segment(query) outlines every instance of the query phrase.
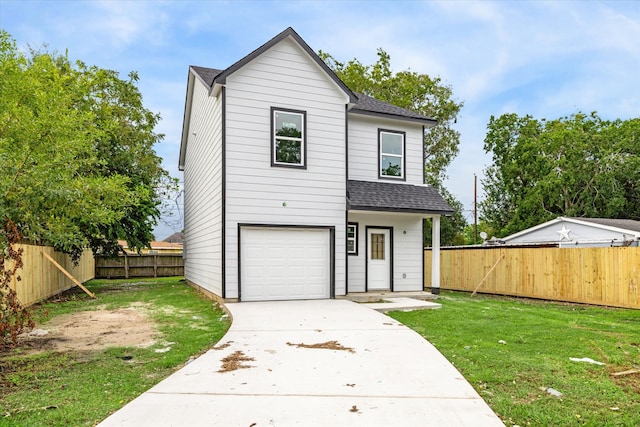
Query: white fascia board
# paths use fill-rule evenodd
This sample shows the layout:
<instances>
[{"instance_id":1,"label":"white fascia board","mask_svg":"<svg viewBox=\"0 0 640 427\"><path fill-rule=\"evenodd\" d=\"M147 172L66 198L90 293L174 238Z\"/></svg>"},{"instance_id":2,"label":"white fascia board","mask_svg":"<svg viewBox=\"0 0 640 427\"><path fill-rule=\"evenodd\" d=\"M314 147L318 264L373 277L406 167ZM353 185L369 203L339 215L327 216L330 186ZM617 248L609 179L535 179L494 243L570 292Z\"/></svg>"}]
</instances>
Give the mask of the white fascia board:
<instances>
[{"instance_id":1,"label":"white fascia board","mask_svg":"<svg viewBox=\"0 0 640 427\"><path fill-rule=\"evenodd\" d=\"M564 220L570 223L597 228L622 234L632 235L636 237L636 238L640 238L640 232L635 231L622 228L604 225L586 221L581 221L580 219L570 218L564 218Z\"/></svg>"},{"instance_id":2,"label":"white fascia board","mask_svg":"<svg viewBox=\"0 0 640 427\"><path fill-rule=\"evenodd\" d=\"M553 224L560 223L567 219L562 217L557 218L538 225L521 231L511 235L504 237L499 240L507 241L524 236L525 235L544 228Z\"/></svg>"},{"instance_id":3,"label":"white fascia board","mask_svg":"<svg viewBox=\"0 0 640 427\"><path fill-rule=\"evenodd\" d=\"M193 97L193 91L195 79L194 71L190 70L188 80L187 90L185 102L185 107L184 111L183 124L180 149L179 156L179 162L178 169L183 172L184 167L188 134L190 126L190 120Z\"/></svg>"},{"instance_id":4,"label":"white fascia board","mask_svg":"<svg viewBox=\"0 0 640 427\"><path fill-rule=\"evenodd\" d=\"M212 87L210 88L209 92L209 96L212 96L217 98L221 90L224 85L218 83L214 83Z\"/></svg>"}]
</instances>

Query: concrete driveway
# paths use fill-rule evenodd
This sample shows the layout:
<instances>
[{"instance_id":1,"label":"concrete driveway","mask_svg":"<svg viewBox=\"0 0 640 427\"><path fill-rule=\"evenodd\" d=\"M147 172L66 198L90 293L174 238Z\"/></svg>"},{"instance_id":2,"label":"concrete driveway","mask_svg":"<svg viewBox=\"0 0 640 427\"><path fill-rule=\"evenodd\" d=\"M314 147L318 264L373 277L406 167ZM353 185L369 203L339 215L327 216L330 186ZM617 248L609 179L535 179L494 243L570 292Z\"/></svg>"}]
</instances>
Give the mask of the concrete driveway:
<instances>
[{"instance_id":1,"label":"concrete driveway","mask_svg":"<svg viewBox=\"0 0 640 427\"><path fill-rule=\"evenodd\" d=\"M264 302L227 304L234 320L231 328L218 345L145 393L105 420L100 426L237 426L250 427L299 425L304 426L504 426L499 419L455 368L428 342L419 335L396 321L363 305L344 300L318 300L313 301Z\"/></svg>"}]
</instances>

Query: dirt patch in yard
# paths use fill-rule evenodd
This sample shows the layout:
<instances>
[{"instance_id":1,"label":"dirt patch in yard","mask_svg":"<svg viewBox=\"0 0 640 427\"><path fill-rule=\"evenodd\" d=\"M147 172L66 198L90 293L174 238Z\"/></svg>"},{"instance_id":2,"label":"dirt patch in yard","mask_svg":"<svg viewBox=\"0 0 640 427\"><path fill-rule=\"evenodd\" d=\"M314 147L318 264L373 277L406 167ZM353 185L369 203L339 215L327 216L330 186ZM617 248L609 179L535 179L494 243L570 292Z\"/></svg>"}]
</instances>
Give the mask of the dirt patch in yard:
<instances>
[{"instance_id":1,"label":"dirt patch in yard","mask_svg":"<svg viewBox=\"0 0 640 427\"><path fill-rule=\"evenodd\" d=\"M148 347L155 344L160 335L154 322L146 316L147 304L137 303L125 308L121 308L110 310L103 308L97 310L80 312L58 316L21 337L21 346L34 350L73 351L86 351L99 350L108 347Z\"/></svg>"}]
</instances>

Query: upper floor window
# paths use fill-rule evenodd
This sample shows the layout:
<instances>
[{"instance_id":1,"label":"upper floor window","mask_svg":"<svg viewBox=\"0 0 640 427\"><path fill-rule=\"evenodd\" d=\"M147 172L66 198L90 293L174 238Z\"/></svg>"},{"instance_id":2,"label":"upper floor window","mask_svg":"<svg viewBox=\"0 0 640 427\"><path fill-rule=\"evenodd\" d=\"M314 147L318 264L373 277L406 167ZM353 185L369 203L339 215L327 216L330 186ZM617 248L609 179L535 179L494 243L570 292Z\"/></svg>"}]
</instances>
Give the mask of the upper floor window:
<instances>
[{"instance_id":1,"label":"upper floor window","mask_svg":"<svg viewBox=\"0 0 640 427\"><path fill-rule=\"evenodd\" d=\"M272 107L271 112L272 143L271 148L272 154L272 158L271 162L272 166L277 166L306 168L306 112Z\"/></svg>"},{"instance_id":2,"label":"upper floor window","mask_svg":"<svg viewBox=\"0 0 640 427\"><path fill-rule=\"evenodd\" d=\"M379 178L395 178L405 180L405 132L400 132L379 129Z\"/></svg>"}]
</instances>

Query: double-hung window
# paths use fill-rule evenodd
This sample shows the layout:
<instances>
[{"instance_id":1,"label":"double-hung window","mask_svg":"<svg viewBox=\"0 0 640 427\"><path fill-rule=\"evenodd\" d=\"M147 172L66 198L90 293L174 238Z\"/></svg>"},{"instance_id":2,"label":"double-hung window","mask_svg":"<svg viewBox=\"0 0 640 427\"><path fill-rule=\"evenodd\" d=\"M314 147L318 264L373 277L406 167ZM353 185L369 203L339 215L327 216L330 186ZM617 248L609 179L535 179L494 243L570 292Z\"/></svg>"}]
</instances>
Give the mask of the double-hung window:
<instances>
[{"instance_id":1,"label":"double-hung window","mask_svg":"<svg viewBox=\"0 0 640 427\"><path fill-rule=\"evenodd\" d=\"M405 133L396 131L384 130L380 129L378 133L379 135L379 178L389 178L405 180Z\"/></svg>"},{"instance_id":2,"label":"double-hung window","mask_svg":"<svg viewBox=\"0 0 640 427\"><path fill-rule=\"evenodd\" d=\"M271 155L271 165L276 166L306 168L306 112L302 111L271 107L271 126L272 132Z\"/></svg>"},{"instance_id":3,"label":"double-hung window","mask_svg":"<svg viewBox=\"0 0 640 427\"><path fill-rule=\"evenodd\" d=\"M347 228L347 253L351 255L358 255L358 223L348 223Z\"/></svg>"}]
</instances>

